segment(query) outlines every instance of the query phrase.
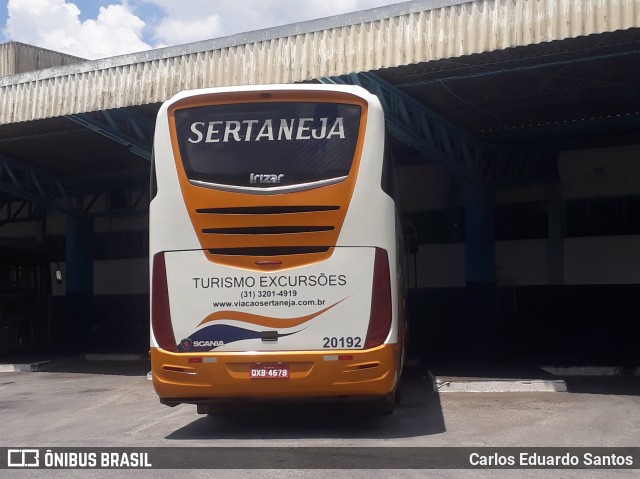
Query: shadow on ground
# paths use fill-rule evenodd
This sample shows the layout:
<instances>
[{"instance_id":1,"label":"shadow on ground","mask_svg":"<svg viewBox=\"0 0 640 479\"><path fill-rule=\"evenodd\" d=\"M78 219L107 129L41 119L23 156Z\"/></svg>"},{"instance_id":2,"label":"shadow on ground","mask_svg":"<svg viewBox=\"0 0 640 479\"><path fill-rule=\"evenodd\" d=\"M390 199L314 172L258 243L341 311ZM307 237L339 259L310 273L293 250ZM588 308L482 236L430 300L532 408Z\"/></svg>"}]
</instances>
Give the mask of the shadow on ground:
<instances>
[{"instance_id":1,"label":"shadow on ground","mask_svg":"<svg viewBox=\"0 0 640 479\"><path fill-rule=\"evenodd\" d=\"M569 393L597 394L610 395L627 395L640 396L640 376L573 376L571 377L563 377Z\"/></svg>"},{"instance_id":2,"label":"shadow on ground","mask_svg":"<svg viewBox=\"0 0 640 479\"><path fill-rule=\"evenodd\" d=\"M101 361L87 360L80 358L69 358L56 360L48 363L40 364L37 369L40 372L65 373L95 374L101 375L140 376L146 376L151 368L149 360L121 361Z\"/></svg>"}]
</instances>

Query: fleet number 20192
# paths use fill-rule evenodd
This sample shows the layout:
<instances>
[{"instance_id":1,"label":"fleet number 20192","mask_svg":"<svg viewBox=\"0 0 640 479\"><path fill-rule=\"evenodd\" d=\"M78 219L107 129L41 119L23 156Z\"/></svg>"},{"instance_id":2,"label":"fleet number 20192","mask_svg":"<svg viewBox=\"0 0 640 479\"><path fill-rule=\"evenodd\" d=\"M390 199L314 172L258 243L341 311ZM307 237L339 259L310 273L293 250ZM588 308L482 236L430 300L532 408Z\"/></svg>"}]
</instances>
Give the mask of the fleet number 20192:
<instances>
[{"instance_id":1,"label":"fleet number 20192","mask_svg":"<svg viewBox=\"0 0 640 479\"><path fill-rule=\"evenodd\" d=\"M358 348L362 347L362 339L359 337L323 337L323 348L333 348L331 349L340 348Z\"/></svg>"}]
</instances>

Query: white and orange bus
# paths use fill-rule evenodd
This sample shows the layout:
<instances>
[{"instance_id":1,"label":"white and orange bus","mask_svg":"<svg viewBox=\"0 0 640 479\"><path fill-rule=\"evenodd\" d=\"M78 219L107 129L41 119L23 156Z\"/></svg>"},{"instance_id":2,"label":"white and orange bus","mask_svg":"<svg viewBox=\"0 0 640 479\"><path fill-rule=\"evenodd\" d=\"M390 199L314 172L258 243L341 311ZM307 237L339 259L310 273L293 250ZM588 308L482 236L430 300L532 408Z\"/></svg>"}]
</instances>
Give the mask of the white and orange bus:
<instances>
[{"instance_id":1,"label":"white and orange bus","mask_svg":"<svg viewBox=\"0 0 640 479\"><path fill-rule=\"evenodd\" d=\"M385 120L379 99L360 87L319 85L272 85L194 90L181 93L166 101L159 110L155 132L150 213L151 321L151 355L154 387L163 405L197 404L199 413L212 413L220 399L334 397L373 398L387 410L393 409L406 343L401 233L385 151Z\"/></svg>"}]
</instances>

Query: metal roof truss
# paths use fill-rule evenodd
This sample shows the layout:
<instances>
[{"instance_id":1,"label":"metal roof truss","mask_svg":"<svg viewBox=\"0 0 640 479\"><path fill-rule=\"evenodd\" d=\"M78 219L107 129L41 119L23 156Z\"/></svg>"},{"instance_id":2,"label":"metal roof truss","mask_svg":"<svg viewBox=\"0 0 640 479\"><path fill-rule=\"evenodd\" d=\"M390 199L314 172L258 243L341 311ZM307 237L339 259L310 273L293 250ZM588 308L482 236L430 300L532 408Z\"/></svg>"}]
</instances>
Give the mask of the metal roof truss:
<instances>
[{"instance_id":1,"label":"metal roof truss","mask_svg":"<svg viewBox=\"0 0 640 479\"><path fill-rule=\"evenodd\" d=\"M32 219L36 219L38 205L70 215L98 216L132 214L145 212L148 201L148 189L132 187L127 189L127 194L124 200L113 201L114 193L122 193L123 184L89 184L80 180L59 176L5 157L0 156L0 190L20 200L6 200L0 203L0 223L4 224Z\"/></svg>"},{"instance_id":2,"label":"metal roof truss","mask_svg":"<svg viewBox=\"0 0 640 479\"><path fill-rule=\"evenodd\" d=\"M72 115L68 115L67 118L95 132L104 136L129 148L131 152L145 159L150 160L151 156L151 148L155 126L154 122L148 119L135 114L123 108L119 109L107 110Z\"/></svg>"},{"instance_id":3,"label":"metal roof truss","mask_svg":"<svg viewBox=\"0 0 640 479\"><path fill-rule=\"evenodd\" d=\"M327 83L360 85L379 97L385 112L388 132L404 143L414 147L429 159L444 163L456 175L468 181L493 183L497 185L549 179L557 177L556 152L554 151L486 143L477 140L463 130L432 111L421 103L373 73L361 73L335 77L325 77L320 80Z\"/></svg>"},{"instance_id":4,"label":"metal roof truss","mask_svg":"<svg viewBox=\"0 0 640 479\"><path fill-rule=\"evenodd\" d=\"M43 212L44 208L40 205L27 200L17 201L13 199L2 201L0 201L0 226L15 223L40 220L43 218Z\"/></svg>"}]
</instances>

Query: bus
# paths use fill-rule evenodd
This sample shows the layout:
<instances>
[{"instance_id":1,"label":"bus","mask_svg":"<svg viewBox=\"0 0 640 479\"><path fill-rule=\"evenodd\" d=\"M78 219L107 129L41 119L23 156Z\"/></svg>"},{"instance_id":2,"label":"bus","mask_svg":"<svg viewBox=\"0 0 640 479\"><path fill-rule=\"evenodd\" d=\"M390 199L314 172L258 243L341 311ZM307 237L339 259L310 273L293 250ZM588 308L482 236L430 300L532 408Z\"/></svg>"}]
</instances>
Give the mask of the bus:
<instances>
[{"instance_id":1,"label":"bus","mask_svg":"<svg viewBox=\"0 0 640 479\"><path fill-rule=\"evenodd\" d=\"M384 114L378 98L359 86L304 84L202 89L182 92L162 104L158 113L154 139L150 212L151 356L153 384L163 405L195 404L200 414L214 414L219 403L244 399L350 398L369 401L388 413L394 409L406 346L405 291L402 226L393 196L392 165L386 152Z\"/></svg>"}]
</instances>

